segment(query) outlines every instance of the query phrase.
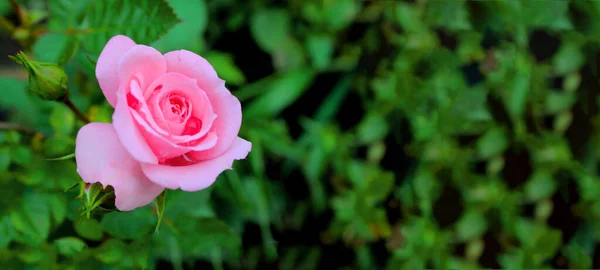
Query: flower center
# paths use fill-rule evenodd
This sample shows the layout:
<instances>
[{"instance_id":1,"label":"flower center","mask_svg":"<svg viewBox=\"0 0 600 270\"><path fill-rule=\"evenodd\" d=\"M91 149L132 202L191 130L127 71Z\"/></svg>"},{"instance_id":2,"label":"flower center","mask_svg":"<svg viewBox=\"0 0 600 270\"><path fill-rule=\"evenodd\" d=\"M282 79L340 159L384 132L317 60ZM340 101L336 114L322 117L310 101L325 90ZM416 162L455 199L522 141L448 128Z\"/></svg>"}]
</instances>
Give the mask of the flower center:
<instances>
[{"instance_id":1,"label":"flower center","mask_svg":"<svg viewBox=\"0 0 600 270\"><path fill-rule=\"evenodd\" d=\"M181 117L186 115L187 110L187 106L185 105L185 101L179 96L173 96L169 97L169 104L171 111L173 114Z\"/></svg>"},{"instance_id":2,"label":"flower center","mask_svg":"<svg viewBox=\"0 0 600 270\"><path fill-rule=\"evenodd\" d=\"M191 102L182 96L177 94L171 94L163 99L162 106L163 115L168 122L172 122L180 124L185 122L190 115L191 111Z\"/></svg>"}]
</instances>

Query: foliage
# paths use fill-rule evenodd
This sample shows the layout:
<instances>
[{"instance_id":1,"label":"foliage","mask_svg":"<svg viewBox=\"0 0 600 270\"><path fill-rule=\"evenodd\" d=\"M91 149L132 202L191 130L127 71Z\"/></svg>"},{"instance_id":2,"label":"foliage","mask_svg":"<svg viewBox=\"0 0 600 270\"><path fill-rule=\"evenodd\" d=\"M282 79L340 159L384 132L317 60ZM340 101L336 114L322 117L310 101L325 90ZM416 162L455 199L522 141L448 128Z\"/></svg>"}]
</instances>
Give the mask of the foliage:
<instances>
[{"instance_id":1,"label":"foliage","mask_svg":"<svg viewBox=\"0 0 600 270\"><path fill-rule=\"evenodd\" d=\"M114 210L110 188L82 185L72 156L77 132L83 124L64 104L41 100L27 92L27 76L11 61L0 62L0 83L5 94L0 97L0 256L2 269L130 269L211 265L215 268L256 269L358 269L599 268L597 238L600 228L600 179L597 174L600 157L598 59L600 40L600 1L415 1L305 0L281 1L130 0L126 1L20 0L20 11L0 1L2 46L5 55L23 50L37 61L57 63L67 71L70 98L93 122L111 122L112 109L103 98L94 74L94 63L102 46L114 34L126 34L163 52L185 48L206 57L243 105L244 116L240 136L254 143L248 159L221 175L212 187L195 193L169 190L150 205L127 213Z\"/></svg>"}]
</instances>

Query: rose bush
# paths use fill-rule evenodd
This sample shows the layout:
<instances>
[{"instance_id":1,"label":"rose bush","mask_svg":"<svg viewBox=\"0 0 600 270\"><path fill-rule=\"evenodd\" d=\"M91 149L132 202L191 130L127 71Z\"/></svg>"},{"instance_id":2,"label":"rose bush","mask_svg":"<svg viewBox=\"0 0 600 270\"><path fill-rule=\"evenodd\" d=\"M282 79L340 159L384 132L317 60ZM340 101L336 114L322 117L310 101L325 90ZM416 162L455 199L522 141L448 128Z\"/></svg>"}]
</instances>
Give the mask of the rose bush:
<instances>
[{"instance_id":1,"label":"rose bush","mask_svg":"<svg viewBox=\"0 0 600 270\"><path fill-rule=\"evenodd\" d=\"M128 37L120 35L114 37L106 44L97 61L96 78L107 100L115 109L112 117L113 123L89 123L77 133L75 154L78 173L87 184L99 182L104 186L113 186L115 193L115 205L119 210L128 211L148 204L166 188L196 191L210 186L223 171L231 168L234 160L244 159L252 148L251 143L238 137L242 116L241 105L238 99L232 95L211 65L203 58L187 50L172 51L163 55L153 48L137 44Z\"/></svg>"}]
</instances>

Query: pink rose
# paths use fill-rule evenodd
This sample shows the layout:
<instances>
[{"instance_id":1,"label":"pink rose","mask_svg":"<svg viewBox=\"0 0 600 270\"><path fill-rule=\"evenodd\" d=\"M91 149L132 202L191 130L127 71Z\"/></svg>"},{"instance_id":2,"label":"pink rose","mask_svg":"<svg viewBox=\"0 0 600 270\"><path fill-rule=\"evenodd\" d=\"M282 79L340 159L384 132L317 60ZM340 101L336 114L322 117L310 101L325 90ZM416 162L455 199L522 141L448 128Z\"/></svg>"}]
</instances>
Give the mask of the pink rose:
<instances>
[{"instance_id":1,"label":"pink rose","mask_svg":"<svg viewBox=\"0 0 600 270\"><path fill-rule=\"evenodd\" d=\"M100 182L104 186L110 185L114 188L116 198L115 205L119 210L128 211L151 203L165 188L197 191L210 186L223 171L231 168L234 160L244 159L251 149L251 143L238 137L242 118L241 105L238 99L230 93L211 65L203 58L184 49L163 54L150 47L137 44L128 37L120 35L114 37L106 44L97 61L96 74L100 87L109 103L114 107L113 123L89 123L78 131L75 154L78 172L86 183Z\"/></svg>"}]
</instances>

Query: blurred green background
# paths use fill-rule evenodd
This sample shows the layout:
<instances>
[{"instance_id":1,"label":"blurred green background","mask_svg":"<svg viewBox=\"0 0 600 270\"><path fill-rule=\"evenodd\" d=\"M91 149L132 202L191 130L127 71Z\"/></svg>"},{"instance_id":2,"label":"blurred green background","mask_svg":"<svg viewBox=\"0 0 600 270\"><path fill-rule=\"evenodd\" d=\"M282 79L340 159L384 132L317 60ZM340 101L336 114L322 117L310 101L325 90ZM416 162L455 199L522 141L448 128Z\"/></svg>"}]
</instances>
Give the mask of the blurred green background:
<instances>
[{"instance_id":1,"label":"blurred green background","mask_svg":"<svg viewBox=\"0 0 600 270\"><path fill-rule=\"evenodd\" d=\"M208 59L242 103L244 116L240 136L254 143L248 159L237 162L208 189L194 193L168 190L162 225L156 233L157 203L129 212L118 212L107 202L85 215L100 190L81 195L75 160L45 160L74 153L74 137L83 124L61 103L42 101L27 92L27 73L5 56L0 60L0 269L357 269L600 268L600 179L598 175L600 152L599 115L600 1L525 0L487 1L436 0L396 1L328 0L216 0L18 0L19 10L4 0L0 2L0 50L3 56L23 50L33 59L60 64L68 71L71 100L95 122L111 122L112 109L98 87L92 62L110 37L120 33L165 52L186 48Z\"/></svg>"}]
</instances>

